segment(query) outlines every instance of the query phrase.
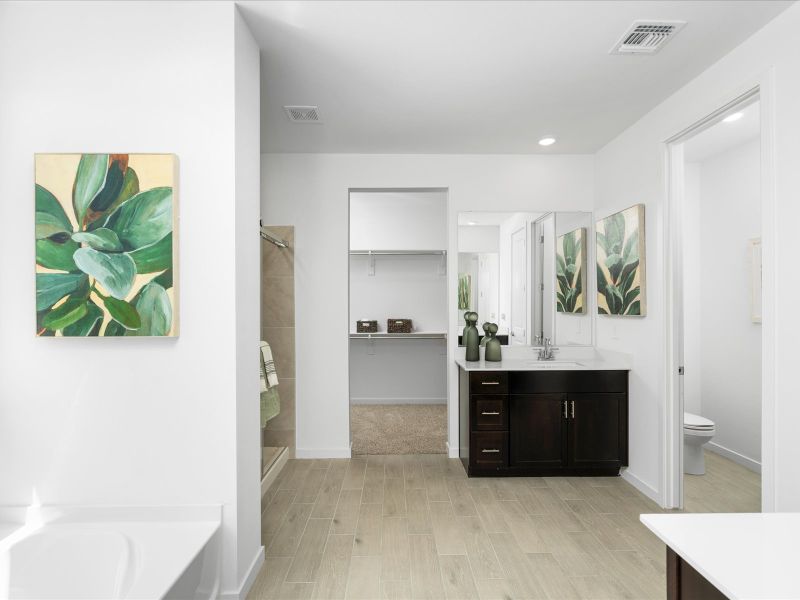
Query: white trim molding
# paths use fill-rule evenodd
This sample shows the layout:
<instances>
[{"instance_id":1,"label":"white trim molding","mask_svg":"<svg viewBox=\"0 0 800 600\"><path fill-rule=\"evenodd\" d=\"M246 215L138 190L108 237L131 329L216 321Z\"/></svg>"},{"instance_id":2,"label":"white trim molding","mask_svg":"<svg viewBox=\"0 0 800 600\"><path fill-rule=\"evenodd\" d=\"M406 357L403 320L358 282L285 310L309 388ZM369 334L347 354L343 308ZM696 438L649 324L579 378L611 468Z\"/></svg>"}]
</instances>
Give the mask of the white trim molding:
<instances>
[{"instance_id":1,"label":"white trim molding","mask_svg":"<svg viewBox=\"0 0 800 600\"><path fill-rule=\"evenodd\" d=\"M707 446L709 450L727 458L756 473L761 473L761 463L753 459L712 441Z\"/></svg>"},{"instance_id":2,"label":"white trim molding","mask_svg":"<svg viewBox=\"0 0 800 600\"><path fill-rule=\"evenodd\" d=\"M622 469L620 476L623 479L635 488L660 506L662 505L662 501L661 494L654 488L640 479L628 469Z\"/></svg>"},{"instance_id":3,"label":"white trim molding","mask_svg":"<svg viewBox=\"0 0 800 600\"><path fill-rule=\"evenodd\" d=\"M296 458L301 459L336 458L351 458L351 450L350 446L342 448L296 448L295 454Z\"/></svg>"},{"instance_id":4,"label":"white trim molding","mask_svg":"<svg viewBox=\"0 0 800 600\"><path fill-rule=\"evenodd\" d=\"M219 600L245 600L256 579L265 560L265 550L264 546L260 546L250 565L247 572L240 585L238 590L228 591L222 591L219 595Z\"/></svg>"}]
</instances>

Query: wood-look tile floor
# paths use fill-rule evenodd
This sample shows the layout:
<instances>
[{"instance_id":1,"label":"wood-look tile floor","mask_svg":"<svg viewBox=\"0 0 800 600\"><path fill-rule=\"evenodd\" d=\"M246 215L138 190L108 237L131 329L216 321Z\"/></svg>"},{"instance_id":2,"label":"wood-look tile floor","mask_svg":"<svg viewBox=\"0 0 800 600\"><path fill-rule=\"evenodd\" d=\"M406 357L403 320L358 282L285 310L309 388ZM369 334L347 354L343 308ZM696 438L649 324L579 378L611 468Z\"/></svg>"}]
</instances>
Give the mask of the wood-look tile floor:
<instances>
[{"instance_id":1,"label":"wood-look tile floor","mask_svg":"<svg viewBox=\"0 0 800 600\"><path fill-rule=\"evenodd\" d=\"M707 512L761 512L761 476L718 454L705 450L706 474L702 476L684 475L684 503L685 511L694 513Z\"/></svg>"},{"instance_id":2,"label":"wood-look tile floor","mask_svg":"<svg viewBox=\"0 0 800 600\"><path fill-rule=\"evenodd\" d=\"M460 461L440 455L409 455L405 456L373 456L339 460L290 460L270 490L261 524L266 560L248 599L363 599L396 598L463 599L604 598L648 599L665 597L665 546L638 521L640 512L660 512L660 508L620 478L467 478Z\"/></svg>"}]
</instances>

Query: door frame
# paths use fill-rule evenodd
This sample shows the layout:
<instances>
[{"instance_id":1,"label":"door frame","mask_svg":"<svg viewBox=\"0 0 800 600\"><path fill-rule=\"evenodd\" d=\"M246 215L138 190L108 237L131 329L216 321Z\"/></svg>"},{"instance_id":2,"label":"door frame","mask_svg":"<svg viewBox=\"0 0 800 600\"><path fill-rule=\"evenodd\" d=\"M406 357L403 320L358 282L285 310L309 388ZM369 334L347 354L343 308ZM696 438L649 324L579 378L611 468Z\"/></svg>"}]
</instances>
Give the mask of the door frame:
<instances>
[{"instance_id":1,"label":"door frame","mask_svg":"<svg viewBox=\"0 0 800 600\"><path fill-rule=\"evenodd\" d=\"M510 244L510 260L511 282L509 310L511 316L510 323L509 332L514 339L510 345L529 345L530 333L530 325L529 321L530 313L529 303L530 295L529 285L528 254L528 239L527 224L512 231L509 236ZM514 242L515 236L521 233L525 244L523 256L525 262L523 267L524 279L523 283L525 294L522 305L522 312L525 317L524 339L522 343L518 343L514 331L514 322L515 318L514 307L514 289L513 285L514 279L515 255Z\"/></svg>"},{"instance_id":2,"label":"door frame","mask_svg":"<svg viewBox=\"0 0 800 600\"><path fill-rule=\"evenodd\" d=\"M774 512L776 491L775 472L775 295L776 267L775 256L774 75L772 69L729 96L731 100L664 141L663 152L665 163L666 206L664 212L666 230L664 235L665 289L666 326L665 337L666 341L664 386L665 390L662 485L662 506L666 508L682 508L684 499L683 478L683 400L681 392L683 381L677 370L683 363L683 292L681 208L683 200L683 142L712 125L736 108L758 100L760 117L762 278L762 310L761 409L762 415L761 438L761 480L762 512Z\"/></svg>"}]
</instances>

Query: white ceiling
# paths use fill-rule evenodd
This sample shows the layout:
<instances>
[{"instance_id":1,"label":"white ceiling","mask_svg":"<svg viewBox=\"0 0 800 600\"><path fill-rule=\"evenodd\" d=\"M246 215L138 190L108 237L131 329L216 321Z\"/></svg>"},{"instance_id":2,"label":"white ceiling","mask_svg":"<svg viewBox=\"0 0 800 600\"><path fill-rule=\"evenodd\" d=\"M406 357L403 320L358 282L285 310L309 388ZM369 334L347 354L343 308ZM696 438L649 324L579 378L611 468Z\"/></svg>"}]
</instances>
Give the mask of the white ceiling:
<instances>
[{"instance_id":1,"label":"white ceiling","mask_svg":"<svg viewBox=\"0 0 800 600\"><path fill-rule=\"evenodd\" d=\"M732 111L742 113L742 118L732 122L720 121L686 141L684 145L684 161L689 162L702 162L754 139L760 135L760 124L759 103L755 102L742 110Z\"/></svg>"},{"instance_id":2,"label":"white ceiling","mask_svg":"<svg viewBox=\"0 0 800 600\"><path fill-rule=\"evenodd\" d=\"M419 153L592 153L789 6L791 1L698 1L358 2L264 2L248 0L238 2L262 50L262 152ZM655 56L616 56L607 52L635 19L685 20L689 23ZM292 124L281 108L287 104L318 105L323 124ZM558 143L545 149L536 143L543 135L555 135Z\"/></svg>"}]
</instances>

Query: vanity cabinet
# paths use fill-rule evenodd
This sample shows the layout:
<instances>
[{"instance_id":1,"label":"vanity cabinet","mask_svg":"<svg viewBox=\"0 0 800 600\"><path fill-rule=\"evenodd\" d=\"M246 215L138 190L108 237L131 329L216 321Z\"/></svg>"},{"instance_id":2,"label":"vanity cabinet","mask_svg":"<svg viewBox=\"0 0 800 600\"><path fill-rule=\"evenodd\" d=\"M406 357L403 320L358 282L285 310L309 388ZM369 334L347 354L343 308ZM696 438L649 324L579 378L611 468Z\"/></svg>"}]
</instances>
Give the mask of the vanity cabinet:
<instances>
[{"instance_id":1,"label":"vanity cabinet","mask_svg":"<svg viewBox=\"0 0 800 600\"><path fill-rule=\"evenodd\" d=\"M628 464L628 371L490 371L484 370L470 371L460 368L459 386L460 456L469 475L524 475L535 476L558 475L617 475L620 468Z\"/></svg>"}]
</instances>

